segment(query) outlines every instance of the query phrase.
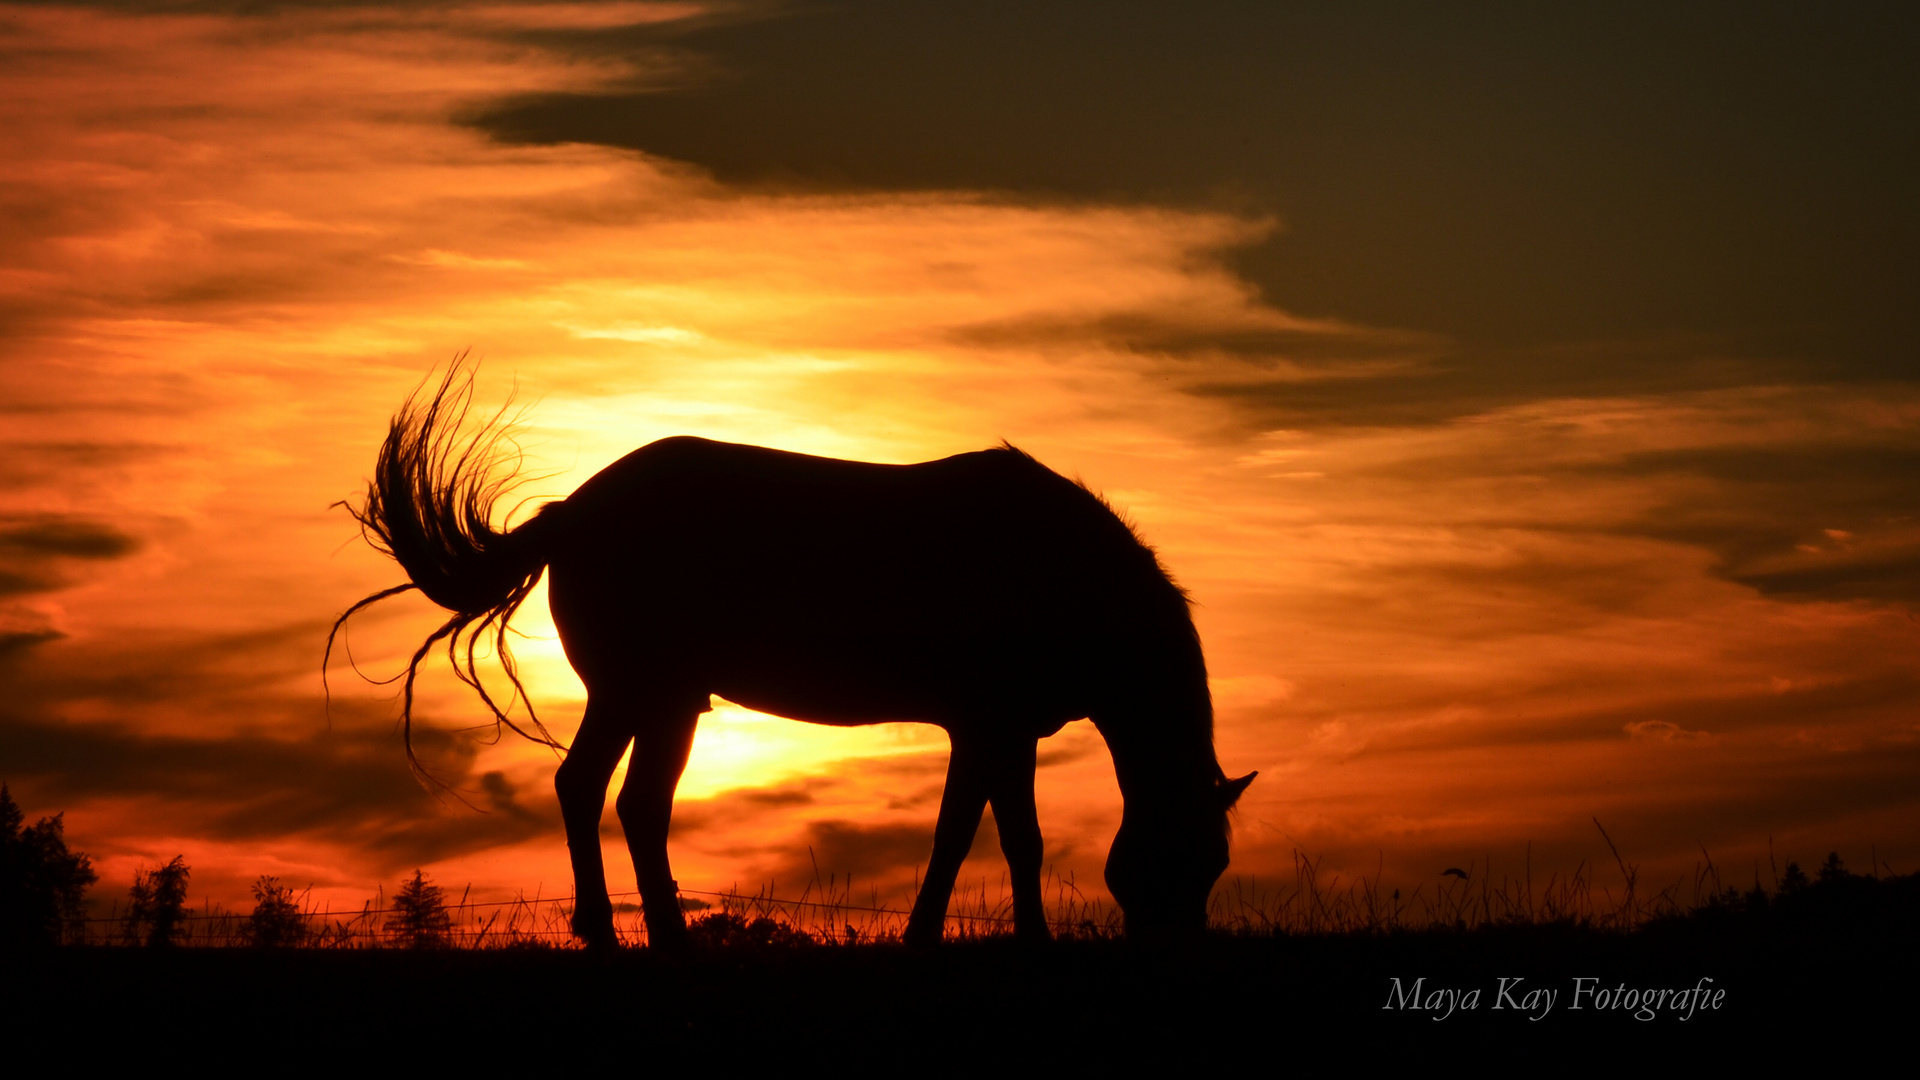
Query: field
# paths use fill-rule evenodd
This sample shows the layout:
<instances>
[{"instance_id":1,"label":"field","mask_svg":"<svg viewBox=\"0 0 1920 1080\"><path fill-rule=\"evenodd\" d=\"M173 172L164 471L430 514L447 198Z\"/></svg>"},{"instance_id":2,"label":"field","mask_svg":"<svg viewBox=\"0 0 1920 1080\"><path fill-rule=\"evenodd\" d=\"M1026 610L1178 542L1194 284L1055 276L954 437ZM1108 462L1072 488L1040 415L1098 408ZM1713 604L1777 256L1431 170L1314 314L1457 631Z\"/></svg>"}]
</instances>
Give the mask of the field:
<instances>
[{"instance_id":1,"label":"field","mask_svg":"<svg viewBox=\"0 0 1920 1080\"><path fill-rule=\"evenodd\" d=\"M396 948L393 934L311 934L299 948L73 945L15 956L8 982L23 994L6 1019L16 1034L111 1030L157 1047L213 1025L235 1046L291 1047L329 1031L324 1053L400 1040L433 1053L471 1052L474 1038L529 1044L567 1036L698 1053L767 1053L859 1063L876 1054L946 1042L961 1063L1005 1046L1070 1057L1166 1044L1285 1059L1289 1042L1361 1035L1354 1051L1496 1049L1519 1042L1611 1047L1641 1043L1723 1053L1886 1033L1916 1002L1899 980L1920 955L1920 877L1853 875L1834 865L1811 880L1794 868L1777 889L1643 897L1576 878L1546 888L1448 879L1441 889L1399 899L1362 881L1339 891L1315 881L1308 865L1291 888L1216 905L1216 928L1203 938L1164 948L1127 943L1091 904L1069 912L1052 947L1022 949L1001 932L990 907L951 923L947 945L919 952L898 945L881 912L863 912L844 895L823 897L809 910L736 895L691 912L699 944L689 956L665 956L640 946L600 955L565 946L528 904L519 916L471 911L467 930L434 947Z\"/></svg>"}]
</instances>

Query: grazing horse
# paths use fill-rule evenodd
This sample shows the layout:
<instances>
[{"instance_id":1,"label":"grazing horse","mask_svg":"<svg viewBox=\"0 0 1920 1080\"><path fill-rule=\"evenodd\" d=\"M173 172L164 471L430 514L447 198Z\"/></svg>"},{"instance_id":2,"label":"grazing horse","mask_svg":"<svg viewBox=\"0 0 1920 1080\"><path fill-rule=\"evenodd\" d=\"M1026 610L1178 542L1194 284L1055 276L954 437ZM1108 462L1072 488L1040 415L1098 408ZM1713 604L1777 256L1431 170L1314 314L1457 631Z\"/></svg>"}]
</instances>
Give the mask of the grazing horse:
<instances>
[{"instance_id":1,"label":"grazing horse","mask_svg":"<svg viewBox=\"0 0 1920 1080\"><path fill-rule=\"evenodd\" d=\"M714 694L767 713L832 726L918 720L945 728L952 750L927 873L906 928L909 943L938 942L955 879L987 803L992 805L1012 883L1017 936L1047 939L1040 884L1043 846L1033 801L1037 742L1077 718L1090 717L1110 747L1125 808L1104 876L1133 936L1201 929L1211 888L1228 865L1228 811L1254 776L1227 780L1213 752L1211 703L1201 647L1183 594L1132 531L1101 499L1010 446L907 466L851 462L689 437L667 438L636 450L506 533L490 525L492 505L512 485L499 418L472 437L463 433L472 373L456 364L427 402L412 397L393 420L363 507L353 511L371 542L401 563L412 583L374 594L340 616L412 587L455 614L415 652L406 674L406 727L417 666L439 640L500 722L551 745L536 719L526 732L479 685L474 647L489 630L517 692L505 625L546 568L554 624L589 697L581 727L555 777L576 883L573 931L592 946L615 942L598 830L612 773L630 743L634 751L616 805L633 859L651 942L672 949L687 938L666 848L672 803L700 717Z\"/></svg>"}]
</instances>

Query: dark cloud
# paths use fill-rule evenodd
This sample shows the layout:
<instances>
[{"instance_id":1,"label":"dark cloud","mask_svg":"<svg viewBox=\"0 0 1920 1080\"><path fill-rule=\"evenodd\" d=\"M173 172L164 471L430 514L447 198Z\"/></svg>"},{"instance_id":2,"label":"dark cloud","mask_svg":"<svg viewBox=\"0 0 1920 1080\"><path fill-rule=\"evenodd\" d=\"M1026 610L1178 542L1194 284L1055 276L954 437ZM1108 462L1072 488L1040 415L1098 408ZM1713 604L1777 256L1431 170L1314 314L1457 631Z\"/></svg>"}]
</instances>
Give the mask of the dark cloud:
<instances>
[{"instance_id":1,"label":"dark cloud","mask_svg":"<svg viewBox=\"0 0 1920 1080\"><path fill-rule=\"evenodd\" d=\"M944 749L923 752L891 754L880 758L861 759L858 764L859 773L872 779L884 778L890 781L912 783L930 776L944 776L950 755Z\"/></svg>"},{"instance_id":2,"label":"dark cloud","mask_svg":"<svg viewBox=\"0 0 1920 1080\"><path fill-rule=\"evenodd\" d=\"M1634 799L1609 811L1608 828L1621 837L1662 839L1682 849L1688 841L1673 835L1672 822L1684 820L1695 836L1749 842L1768 834L1788 831L1820 837L1821 849L1780 852L1781 865L1789 858L1816 862L1832 846L1873 841L1845 824L1873 814L1920 810L1920 745L1867 746L1851 751L1782 756L1748 766L1746 783L1736 786L1707 782ZM1856 858L1863 863L1867 852L1856 849Z\"/></svg>"},{"instance_id":3,"label":"dark cloud","mask_svg":"<svg viewBox=\"0 0 1920 1080\"><path fill-rule=\"evenodd\" d=\"M1681 568L1650 558L1648 548L1604 543L1616 537L1644 538L1710 551L1711 573L1769 596L1797 600L1860 600L1920 605L1920 439L1899 426L1863 426L1854 414L1874 408L1864 387L1859 394L1828 395L1802 413L1794 401L1698 400L1682 407L1718 417L1703 433L1720 444L1611 454L1548 416L1516 425L1510 442L1467 439L1420 454L1352 468L1326 457L1329 478L1384 493L1465 484L1480 497L1469 512L1472 528L1513 529L1496 564L1412 561L1374 571L1376 588L1350 604L1392 609L1405 596L1420 596L1423 604L1479 605L1490 599L1507 606L1524 595L1534 604L1513 618L1545 619L1533 628L1578 625L1603 615L1630 612L1660 601ZM1534 502L1563 506L1581 497L1606 511L1582 518L1541 517ZM1497 635L1511 628L1482 620L1477 632ZM1772 441L1758 442L1748 430L1781 432ZM1888 398L1904 401L1906 391L1887 387ZM1483 494L1505 491L1508 497L1488 503ZM1600 543L1557 543L1581 536Z\"/></svg>"},{"instance_id":4,"label":"dark cloud","mask_svg":"<svg viewBox=\"0 0 1920 1080\"><path fill-rule=\"evenodd\" d=\"M1529 874L1541 882L1582 865L1595 883L1619 889L1618 864L1593 822L1596 816L1629 865L1663 864L1673 875L1659 879L1645 872L1640 881L1650 894L1681 878L1683 870L1713 858L1722 883L1749 887L1756 871L1764 883L1791 858L1807 867L1837 848L1855 871L1864 870L1876 844L1880 858L1906 858L1899 870L1910 870L1914 851L1896 825L1920 810L1920 745L1879 743L1849 750L1743 757L1732 767L1713 750L1682 746L1659 752L1691 757L1697 771L1680 768L1611 784L1573 779L1568 791L1586 793L1592 801L1563 817L1559 811L1506 825L1502 836L1483 825L1459 839L1458 853L1414 870L1404 864L1406 849L1386 852L1386 880L1413 885L1444 867L1493 856L1493 876ZM1335 832L1274 835L1264 823L1251 823L1236 836L1235 861L1285 868L1305 841L1322 850L1353 843L1353 837ZM1374 878L1376 851L1370 844L1350 853L1346 872L1354 877ZM1692 895L1685 884L1676 893L1683 902ZM1563 807L1565 792L1556 792L1555 805Z\"/></svg>"},{"instance_id":5,"label":"dark cloud","mask_svg":"<svg viewBox=\"0 0 1920 1080\"><path fill-rule=\"evenodd\" d=\"M890 810L936 808L944 783L925 784L926 778L944 773L947 756L943 751L860 759L856 762L838 762L823 768L821 775L811 776L768 787L731 789L704 799L677 799L671 825L675 836L687 836L706 831L731 832L772 817L785 818L795 810L816 804L823 795L845 786L848 776L857 775L869 783L878 783ZM905 785L906 791L890 790Z\"/></svg>"},{"instance_id":6,"label":"dark cloud","mask_svg":"<svg viewBox=\"0 0 1920 1080\"><path fill-rule=\"evenodd\" d=\"M61 564L69 560L101 561L125 557L140 548L137 539L103 523L73 518L42 517L25 519L0 520L0 597L61 589L70 582Z\"/></svg>"},{"instance_id":7,"label":"dark cloud","mask_svg":"<svg viewBox=\"0 0 1920 1080\"><path fill-rule=\"evenodd\" d=\"M1673 571L1640 553L1564 554L1551 549L1518 551L1494 565L1443 563L1376 568L1369 571L1369 587L1360 593L1337 593L1321 616L1342 621L1400 623L1413 619L1446 625L1448 639L1461 645L1546 633L1569 633L1603 624L1617 617L1656 613L1667 603L1667 591L1673 586Z\"/></svg>"},{"instance_id":8,"label":"dark cloud","mask_svg":"<svg viewBox=\"0 0 1920 1080\"><path fill-rule=\"evenodd\" d=\"M905 883L924 867L931 849L934 821L943 784L920 785L912 795L890 797L889 810L906 810L911 819L872 823L833 818L806 822L798 831L774 840L740 844L734 837L766 833L766 826L796 819L825 793L846 786L848 775L858 775L865 781L888 778L915 782L945 767L945 753L861 759L855 773L852 767L835 768L831 774L764 788L731 790L707 799L678 801L674 809L672 843L699 842L711 852L748 860L760 876L796 893L806 888L824 889L830 881L845 883L850 877L886 888ZM976 835L968 858L999 859L998 836L989 808ZM1077 745L1065 749L1053 764L1082 757L1088 748ZM1072 848L1058 844L1049 849L1057 858Z\"/></svg>"},{"instance_id":9,"label":"dark cloud","mask_svg":"<svg viewBox=\"0 0 1920 1080\"><path fill-rule=\"evenodd\" d=\"M1281 219L1285 229L1235 259L1282 308L1366 325L1415 328L1481 346L1705 334L1741 344L1749 359L1782 361L1802 378L1908 377L1908 346L1920 324L1904 288L1915 277L1919 215L1906 190L1914 167L1920 13L1881 5L1817 20L1788 5L1472 5L1376 4L920 3L847 0L744 9L757 16L599 31L530 31L521 38L553 50L657 60L663 50L697 55L709 76L617 93L534 94L478 106L466 121L510 143L607 143L699 165L731 184L822 190L975 189L1021 198L1195 204ZM1652 362L1616 374L1633 379L1661 372Z\"/></svg>"},{"instance_id":10,"label":"dark cloud","mask_svg":"<svg viewBox=\"0 0 1920 1080\"><path fill-rule=\"evenodd\" d=\"M831 879L877 882L911 876L916 868L924 868L932 847L933 822L868 824L836 819L808 823L802 833L783 846L768 876L777 883L799 885L816 882L823 886ZM991 826L984 826L976 836L974 851L981 851L983 842L994 843Z\"/></svg>"},{"instance_id":11,"label":"dark cloud","mask_svg":"<svg viewBox=\"0 0 1920 1080\"><path fill-rule=\"evenodd\" d=\"M58 588L64 583L61 579L48 575L23 573L16 570L8 570L0 569L0 597L46 591Z\"/></svg>"},{"instance_id":12,"label":"dark cloud","mask_svg":"<svg viewBox=\"0 0 1920 1080\"><path fill-rule=\"evenodd\" d=\"M821 869L843 876L876 877L896 874L904 867L923 865L932 847L932 825L872 825L840 820L811 822L805 832L806 846Z\"/></svg>"},{"instance_id":13,"label":"dark cloud","mask_svg":"<svg viewBox=\"0 0 1920 1080\"><path fill-rule=\"evenodd\" d=\"M1481 703L1496 719L1476 723L1378 734L1364 754L1420 754L1478 747L1516 747L1630 739L1635 725L1669 724L1684 732L1720 736L1748 734L1764 729L1779 733L1801 730L1844 731L1850 722L1869 721L1920 706L1920 676L1901 673L1837 680L1816 685L1789 687L1779 691L1730 689L1721 694L1673 695L1656 703L1544 712L1539 702L1556 698L1573 703L1602 687L1567 684L1556 696L1546 687L1528 687L1524 700L1509 703L1487 695Z\"/></svg>"},{"instance_id":14,"label":"dark cloud","mask_svg":"<svg viewBox=\"0 0 1920 1080\"><path fill-rule=\"evenodd\" d=\"M530 807L503 774L468 775L475 750L470 740L417 728L414 741L428 767L472 806L435 798L409 773L397 734L338 730L300 739L237 736L202 738L143 734L123 724L51 722L0 715L0 755L12 783L30 785L42 801L63 806L103 798L132 798L150 806L146 819L160 829L181 829L219 840L271 840L300 837L350 844L391 871L558 830L558 813L544 793Z\"/></svg>"},{"instance_id":15,"label":"dark cloud","mask_svg":"<svg viewBox=\"0 0 1920 1080\"><path fill-rule=\"evenodd\" d=\"M1707 547L1718 556L1717 573L1770 595L1812 599L1863 599L1920 603L1920 447L1906 442L1721 447L1640 453L1590 470L1602 474L1690 479L1679 495L1627 524L1623 531Z\"/></svg>"},{"instance_id":16,"label":"dark cloud","mask_svg":"<svg viewBox=\"0 0 1920 1080\"><path fill-rule=\"evenodd\" d=\"M1827 600L1856 599L1880 601L1893 600L1920 605L1920 540L1910 539L1897 548L1860 557L1844 554L1829 558L1814 556L1797 560L1801 565L1773 568L1745 567L1728 575L1733 579L1749 585L1770 596Z\"/></svg>"},{"instance_id":17,"label":"dark cloud","mask_svg":"<svg viewBox=\"0 0 1920 1080\"><path fill-rule=\"evenodd\" d=\"M105 524L77 519L42 518L28 521L0 523L0 558L11 556L43 557L60 556L85 559L110 559L130 554L139 547L137 540Z\"/></svg>"},{"instance_id":18,"label":"dark cloud","mask_svg":"<svg viewBox=\"0 0 1920 1080\"><path fill-rule=\"evenodd\" d=\"M815 777L764 788L743 788L726 791L705 799L676 799L670 830L673 836L682 837L716 830L724 834L764 818L815 803L819 793L837 786L841 782L835 777ZM602 825L606 831L617 831L617 824L608 823Z\"/></svg>"},{"instance_id":19,"label":"dark cloud","mask_svg":"<svg viewBox=\"0 0 1920 1080\"><path fill-rule=\"evenodd\" d=\"M1177 359L1231 359L1245 362L1254 371L1284 363L1338 374L1355 369L1377 371L1383 363L1401 356L1424 361L1441 343L1419 335L1354 328L1249 326L1240 328L1178 319L1177 312L1160 314L1128 313L1087 320L1045 316L1031 316L966 325L947 331L948 338L964 345L992 348L1081 348L1095 344Z\"/></svg>"},{"instance_id":20,"label":"dark cloud","mask_svg":"<svg viewBox=\"0 0 1920 1080\"><path fill-rule=\"evenodd\" d=\"M1371 353L1376 364L1329 365L1316 373L1309 354L1308 375L1347 376L1304 378L1299 374L1265 375L1254 365L1197 372L1183 382L1188 393L1233 405L1246 425L1257 428L1410 427L1435 425L1540 399L1656 395L1844 377L1845 369L1802 370L1792 361L1748 354L1734 361L1728 343L1692 334L1526 347L1476 347L1355 335L1350 346L1358 353ZM1402 362L1383 368L1376 362L1382 358Z\"/></svg>"},{"instance_id":21,"label":"dark cloud","mask_svg":"<svg viewBox=\"0 0 1920 1080\"><path fill-rule=\"evenodd\" d=\"M56 181L23 169L0 179L0 234L8 237L7 261L15 265L56 256L60 244L106 232L127 224L131 212L118 192L110 186ZM11 328L44 325L38 317L46 296L23 290L11 293L0 305L0 326Z\"/></svg>"},{"instance_id":22,"label":"dark cloud","mask_svg":"<svg viewBox=\"0 0 1920 1080\"><path fill-rule=\"evenodd\" d=\"M16 655L24 653L36 646L60 639L66 635L50 629L37 629L33 630L14 630L0 631L0 664ZM7 591L5 576L0 576L0 595L4 595Z\"/></svg>"},{"instance_id":23,"label":"dark cloud","mask_svg":"<svg viewBox=\"0 0 1920 1080\"><path fill-rule=\"evenodd\" d=\"M1780 447L1750 446L1697 448L1642 452L1628 456L1606 470L1635 476L1682 472L1738 485L1802 485L1814 482L1838 486L1823 501L1837 505L1879 504L1890 498L1908 499L1920 492L1920 446L1907 445L1842 444Z\"/></svg>"},{"instance_id":24,"label":"dark cloud","mask_svg":"<svg viewBox=\"0 0 1920 1080\"><path fill-rule=\"evenodd\" d=\"M326 11L409 12L454 10L467 5L466 0L290 0L54 0L49 6L83 8L133 14L198 14L269 18L291 12L310 11Z\"/></svg>"},{"instance_id":25,"label":"dark cloud","mask_svg":"<svg viewBox=\"0 0 1920 1080\"><path fill-rule=\"evenodd\" d=\"M944 779L936 783L924 785L910 792L894 795L888 799L887 808L894 811L905 810L911 811L937 807L944 792L945 783Z\"/></svg>"},{"instance_id":26,"label":"dark cloud","mask_svg":"<svg viewBox=\"0 0 1920 1080\"><path fill-rule=\"evenodd\" d=\"M417 715L412 739L424 767L442 786L430 791L410 771L390 702L347 698L324 708L318 697L286 691L288 680L313 672L326 623L299 623L227 635L181 635L117 647L38 630L0 638L0 706L0 767L14 783L30 785L49 805L75 806L100 800L138 804L143 827L233 841L267 841L296 837L341 844L365 853L384 873L550 833L558 840L559 815L546 784L523 790L502 772L474 773L480 742L436 725L431 715ZM192 736L153 732L150 716L204 715L218 731ZM124 719L81 723L67 718L79 711ZM108 545L53 533L55 538L90 550Z\"/></svg>"},{"instance_id":27,"label":"dark cloud","mask_svg":"<svg viewBox=\"0 0 1920 1080\"><path fill-rule=\"evenodd\" d=\"M324 720L320 701L285 696L276 689L287 680L314 671L329 623L317 620L216 635L181 634L112 647L103 656L100 644L88 642L57 642L35 652L32 665L0 669L11 706L26 715L49 714L65 703L84 700L113 710L131 712L157 705L196 707L220 717L248 717L260 724L285 723L296 731Z\"/></svg>"},{"instance_id":28,"label":"dark cloud","mask_svg":"<svg viewBox=\"0 0 1920 1080\"><path fill-rule=\"evenodd\" d=\"M779 808L809 805L817 800L811 788L817 788L823 785L816 783L811 785L793 786L782 789L752 789L738 793L737 797L740 801L754 806L770 808Z\"/></svg>"}]
</instances>

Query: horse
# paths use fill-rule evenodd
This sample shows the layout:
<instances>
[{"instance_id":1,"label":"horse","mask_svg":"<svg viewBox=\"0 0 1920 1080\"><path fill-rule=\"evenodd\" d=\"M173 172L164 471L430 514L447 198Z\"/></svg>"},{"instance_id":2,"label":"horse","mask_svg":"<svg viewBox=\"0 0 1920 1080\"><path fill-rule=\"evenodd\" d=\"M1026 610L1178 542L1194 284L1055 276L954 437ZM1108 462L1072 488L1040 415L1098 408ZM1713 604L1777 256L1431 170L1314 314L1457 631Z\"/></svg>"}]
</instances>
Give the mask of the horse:
<instances>
[{"instance_id":1,"label":"horse","mask_svg":"<svg viewBox=\"0 0 1920 1080\"><path fill-rule=\"evenodd\" d=\"M1131 527L1101 498L1010 445L906 466L839 460L681 435L640 447L512 529L493 528L494 504L517 483L504 411L469 435L472 370L453 365L428 399L424 382L393 417L362 507L348 506L370 543L399 562L411 581L358 601L333 626L380 599L415 588L453 615L416 650L406 670L403 718L410 764L413 685L421 661L443 640L457 674L477 691L499 724L560 749L528 707L527 728L507 714L525 695L507 647L507 624L545 570L558 638L589 695L580 727L553 777L576 883L572 931L591 947L616 944L598 831L613 771L630 744L633 755L615 806L632 857L651 944L681 949L688 936L666 847L674 794L711 694L780 717L835 726L912 720L943 727L952 746L927 869L903 937L915 946L939 942L957 872L991 803L1012 885L1016 938L1049 939L1039 882L1044 849L1033 797L1038 742L1077 718L1090 718L1110 749L1125 809L1103 873L1130 937L1182 935L1204 928L1209 893L1229 864L1229 811L1256 774L1228 780L1215 756L1206 666L1186 596ZM516 694L503 709L480 682L475 647L489 631Z\"/></svg>"}]
</instances>

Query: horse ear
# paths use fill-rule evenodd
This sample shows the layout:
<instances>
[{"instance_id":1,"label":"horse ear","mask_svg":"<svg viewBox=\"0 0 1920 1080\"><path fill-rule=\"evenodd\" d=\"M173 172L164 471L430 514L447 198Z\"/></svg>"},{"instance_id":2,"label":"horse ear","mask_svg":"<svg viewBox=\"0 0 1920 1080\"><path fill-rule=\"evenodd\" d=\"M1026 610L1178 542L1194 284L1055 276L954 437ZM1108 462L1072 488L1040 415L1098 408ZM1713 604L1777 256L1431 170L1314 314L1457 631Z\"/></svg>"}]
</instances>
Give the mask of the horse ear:
<instances>
[{"instance_id":1,"label":"horse ear","mask_svg":"<svg viewBox=\"0 0 1920 1080\"><path fill-rule=\"evenodd\" d=\"M1246 789L1257 776L1258 772L1254 771L1240 778L1223 780L1219 788L1219 795L1223 809L1231 809L1237 802Z\"/></svg>"}]
</instances>

